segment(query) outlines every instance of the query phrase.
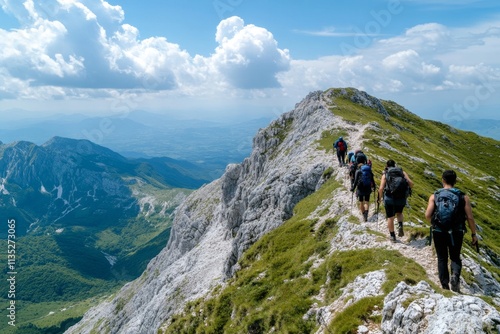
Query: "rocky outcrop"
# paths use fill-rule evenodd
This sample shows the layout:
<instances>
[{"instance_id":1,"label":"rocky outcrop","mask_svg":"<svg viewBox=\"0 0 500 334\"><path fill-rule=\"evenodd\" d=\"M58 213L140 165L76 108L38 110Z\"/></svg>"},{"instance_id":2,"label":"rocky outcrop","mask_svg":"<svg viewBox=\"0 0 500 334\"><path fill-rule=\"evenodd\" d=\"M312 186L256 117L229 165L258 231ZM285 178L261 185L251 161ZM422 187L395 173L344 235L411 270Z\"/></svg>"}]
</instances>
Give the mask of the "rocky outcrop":
<instances>
[{"instance_id":1,"label":"rocky outcrop","mask_svg":"<svg viewBox=\"0 0 500 334\"><path fill-rule=\"evenodd\" d=\"M453 333L500 333L500 314L496 309L478 297L465 295L459 295L448 298L435 292L428 283L422 281L413 287L402 282L390 293L385 298L382 316L382 330L386 333L426 333L430 334Z\"/></svg>"},{"instance_id":2,"label":"rocky outcrop","mask_svg":"<svg viewBox=\"0 0 500 334\"><path fill-rule=\"evenodd\" d=\"M260 130L254 139L252 154L240 164L229 165L221 178L193 193L176 211L174 224L167 247L151 262L141 278L125 286L113 300L89 311L80 323L68 330L68 333L90 333L92 329L104 332L109 329L112 333L156 333L160 325L174 312L179 310L187 301L204 295L216 285L221 284L237 270L237 260L246 249L263 235L281 224L292 215L295 204L318 188L323 181L322 174L330 164L331 156L327 156L324 151L304 148L314 147L316 142L335 120L334 115L324 107L321 92L310 94L289 113L284 114L265 129Z\"/></svg>"}]
</instances>

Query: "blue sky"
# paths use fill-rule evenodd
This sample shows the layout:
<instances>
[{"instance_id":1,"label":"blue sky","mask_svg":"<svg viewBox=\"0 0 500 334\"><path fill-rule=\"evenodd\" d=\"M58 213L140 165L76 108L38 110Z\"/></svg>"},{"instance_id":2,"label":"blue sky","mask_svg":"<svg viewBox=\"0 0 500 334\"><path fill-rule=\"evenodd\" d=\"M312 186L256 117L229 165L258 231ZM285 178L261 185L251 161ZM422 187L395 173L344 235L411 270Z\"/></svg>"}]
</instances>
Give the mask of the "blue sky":
<instances>
[{"instance_id":1,"label":"blue sky","mask_svg":"<svg viewBox=\"0 0 500 334\"><path fill-rule=\"evenodd\" d=\"M339 87L356 87L380 98L393 100L422 117L442 121L465 121L470 118L500 118L500 5L498 1L450 0L333 1L235 0L180 1L176 0L43 0L0 0L0 114L4 118L59 113L123 114L136 109L175 114L187 117L258 117L262 115L276 116L290 109L311 91Z\"/></svg>"}]
</instances>

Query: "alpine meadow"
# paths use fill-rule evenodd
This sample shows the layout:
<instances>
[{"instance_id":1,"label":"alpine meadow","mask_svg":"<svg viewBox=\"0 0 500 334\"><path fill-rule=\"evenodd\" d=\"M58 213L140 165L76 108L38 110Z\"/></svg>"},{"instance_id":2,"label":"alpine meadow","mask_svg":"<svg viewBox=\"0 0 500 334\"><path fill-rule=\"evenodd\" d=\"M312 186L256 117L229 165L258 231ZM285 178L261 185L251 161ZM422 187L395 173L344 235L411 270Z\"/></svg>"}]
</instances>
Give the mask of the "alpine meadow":
<instances>
[{"instance_id":1,"label":"alpine meadow","mask_svg":"<svg viewBox=\"0 0 500 334\"><path fill-rule=\"evenodd\" d=\"M228 165L222 177L194 191L177 207L167 246L149 263L141 276L90 308L67 333L401 333L497 333L500 329L500 289L499 226L497 220L500 204L499 164L500 142L419 117L394 102L378 99L354 88L337 88L312 93L255 135L252 152L242 163ZM452 168L458 175L457 186L470 197L479 240L479 252L471 244L470 231L465 235L462 253L461 293L442 289L439 283L434 245L430 243L430 224L423 218L429 196L441 186L441 173ZM347 141L350 150L362 149L371 161L377 187L387 160L393 159L414 181L413 191L404 212L405 235L395 243L390 241L383 208L371 203L367 223L352 200L347 168L339 166L332 145L340 135Z\"/></svg>"}]
</instances>

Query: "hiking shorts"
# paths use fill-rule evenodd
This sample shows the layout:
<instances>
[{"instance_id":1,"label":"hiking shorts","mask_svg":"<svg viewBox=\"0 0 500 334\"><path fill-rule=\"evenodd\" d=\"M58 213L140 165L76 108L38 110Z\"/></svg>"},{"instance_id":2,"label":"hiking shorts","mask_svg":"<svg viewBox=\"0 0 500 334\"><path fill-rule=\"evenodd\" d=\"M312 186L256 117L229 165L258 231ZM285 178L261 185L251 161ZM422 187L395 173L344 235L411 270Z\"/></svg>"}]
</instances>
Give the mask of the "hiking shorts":
<instances>
[{"instance_id":1,"label":"hiking shorts","mask_svg":"<svg viewBox=\"0 0 500 334\"><path fill-rule=\"evenodd\" d=\"M394 217L397 213L402 213L404 208L406 204L406 199L395 199L385 196L384 199L384 205L386 213L386 218L390 218Z\"/></svg>"},{"instance_id":2,"label":"hiking shorts","mask_svg":"<svg viewBox=\"0 0 500 334\"><path fill-rule=\"evenodd\" d=\"M370 197L370 194L357 194L358 201L361 202L365 201L369 201Z\"/></svg>"}]
</instances>

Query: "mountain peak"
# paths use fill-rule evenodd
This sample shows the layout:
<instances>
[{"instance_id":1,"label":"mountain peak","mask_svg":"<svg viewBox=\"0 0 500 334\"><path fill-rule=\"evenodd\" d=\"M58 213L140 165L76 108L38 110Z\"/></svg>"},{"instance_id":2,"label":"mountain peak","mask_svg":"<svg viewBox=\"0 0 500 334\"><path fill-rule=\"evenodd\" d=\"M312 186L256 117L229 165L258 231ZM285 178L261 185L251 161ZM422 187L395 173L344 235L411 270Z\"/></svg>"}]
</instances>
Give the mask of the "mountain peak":
<instances>
[{"instance_id":1,"label":"mountain peak","mask_svg":"<svg viewBox=\"0 0 500 334\"><path fill-rule=\"evenodd\" d=\"M113 300L90 310L68 333L89 333L93 331L129 333L178 333L188 328L194 332L279 332L324 333L336 331L349 332L394 332L398 325L408 332L479 331L498 328L500 284L496 241L499 237L490 208L500 209L494 194L498 187L488 183L487 176L500 174L496 159L500 154L497 142L481 138L482 147L491 155L480 162L471 153L478 139L435 122L425 121L393 102L376 99L363 92L348 87L310 94L290 111L256 134L252 154L240 164L228 165L222 177L194 192L177 209L171 235L166 248L151 262L141 278L124 287ZM438 287L436 258L431 247L426 245L429 225L421 219L428 197L440 184L437 175L449 167L458 171L461 187L470 187L478 229L484 249L476 254L468 244L464 245L461 287L464 295L452 295ZM338 166L331 144L342 135L352 150L362 148L372 162L376 181L380 180L386 161L392 158L410 175L416 186L409 207L405 209L405 237L397 243L391 243L381 208L370 207L369 222L364 222L349 187L348 170ZM482 296L492 301L493 306L483 301ZM460 322L456 321L456 314L463 314Z\"/></svg>"},{"instance_id":2,"label":"mountain peak","mask_svg":"<svg viewBox=\"0 0 500 334\"><path fill-rule=\"evenodd\" d=\"M119 154L107 148L94 143L88 140L84 139L75 139L62 137L58 136L54 136L42 145L40 146L53 151L61 152L67 154L69 153L84 156L98 156L111 158L119 160L125 160L125 158Z\"/></svg>"},{"instance_id":3,"label":"mountain peak","mask_svg":"<svg viewBox=\"0 0 500 334\"><path fill-rule=\"evenodd\" d=\"M328 90L325 94L326 97L333 99L337 97L348 99L354 103L373 109L385 116L389 116L388 112L383 105L381 100L355 88L336 88Z\"/></svg>"}]
</instances>

